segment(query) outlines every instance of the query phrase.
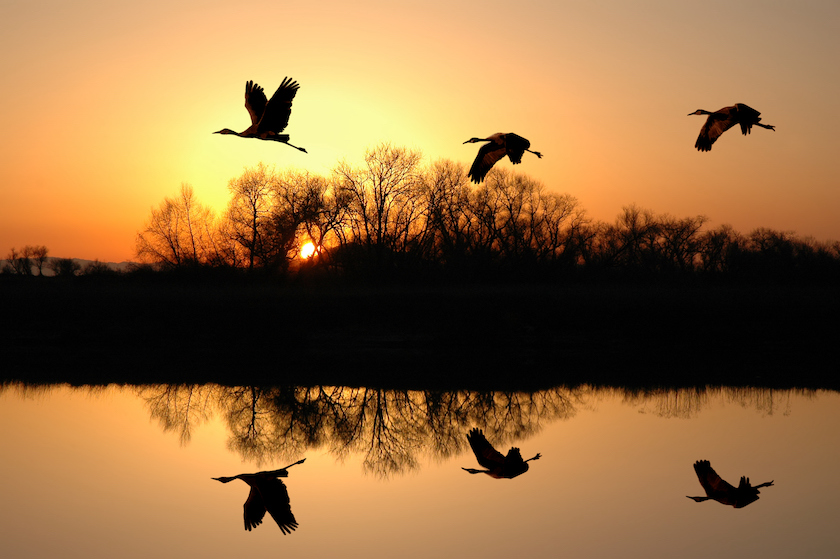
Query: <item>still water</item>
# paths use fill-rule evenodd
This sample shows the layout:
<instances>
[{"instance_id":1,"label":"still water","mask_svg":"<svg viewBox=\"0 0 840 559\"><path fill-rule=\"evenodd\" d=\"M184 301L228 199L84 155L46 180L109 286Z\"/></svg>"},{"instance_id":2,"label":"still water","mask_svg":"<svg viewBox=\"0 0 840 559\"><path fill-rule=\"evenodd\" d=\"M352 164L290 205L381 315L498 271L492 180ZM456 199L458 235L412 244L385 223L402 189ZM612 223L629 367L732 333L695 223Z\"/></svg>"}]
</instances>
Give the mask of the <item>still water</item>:
<instances>
[{"instance_id":1,"label":"still water","mask_svg":"<svg viewBox=\"0 0 840 559\"><path fill-rule=\"evenodd\" d=\"M0 388L0 557L124 558L245 557L383 558L442 557L704 557L836 557L840 552L840 435L840 394L827 391L775 391L767 389L723 389L668 391L643 394L613 389L559 388L537 393L409 392L330 388L234 388L215 386L28 387L9 385ZM298 529L284 536L270 517L251 533L243 530L242 509L249 487L239 480L224 485L210 478L278 468L305 457L307 461L290 469L285 480ZM460 468L479 468L465 437L471 427L480 427L501 452L518 445L526 458L541 453L526 473L512 480L469 474ZM759 500L742 509L685 498L704 494L691 465L706 458L724 479L736 485L743 474L754 484L774 480L774 486L762 488Z\"/></svg>"}]
</instances>

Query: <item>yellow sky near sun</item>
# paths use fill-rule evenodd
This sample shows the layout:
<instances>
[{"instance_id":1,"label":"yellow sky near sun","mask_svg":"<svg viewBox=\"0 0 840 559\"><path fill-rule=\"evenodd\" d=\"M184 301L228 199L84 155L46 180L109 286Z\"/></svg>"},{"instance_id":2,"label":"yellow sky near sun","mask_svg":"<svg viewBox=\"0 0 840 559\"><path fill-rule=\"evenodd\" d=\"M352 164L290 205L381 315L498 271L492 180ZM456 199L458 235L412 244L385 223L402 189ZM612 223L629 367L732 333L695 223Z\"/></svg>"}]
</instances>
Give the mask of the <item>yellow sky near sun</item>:
<instances>
[{"instance_id":1,"label":"yellow sky near sun","mask_svg":"<svg viewBox=\"0 0 840 559\"><path fill-rule=\"evenodd\" d=\"M152 1L137 5L100 1L6 2L0 9L0 43L7 54L0 84L0 257L13 246L44 244L52 255L115 261L133 259L134 239L154 206L189 182L200 200L220 211L228 200L227 182L258 162L327 174L339 160L359 161L365 149L384 141L422 151L429 161L446 157L469 165L477 148L464 139L512 130L528 138L545 159L526 158L517 170L541 181L551 190L573 194L593 218L610 222L628 204L678 216L706 214L712 226L728 223L745 233L760 225L823 239L840 239L838 173L833 161L840 144L834 132L840 124L836 101L840 78L836 57L840 27L840 5L832 1L706 3L701 14L691 2L520 2L514 8L501 1L356 2L314 1L309 3ZM252 78L272 93L286 74L301 84L287 131L307 155L277 144L210 134L222 127L243 130L249 123L243 104L244 82ZM746 138L731 130L705 155L692 148L703 118L685 116L698 108L713 110L737 102L755 106L778 131L755 130Z\"/></svg>"}]
</instances>

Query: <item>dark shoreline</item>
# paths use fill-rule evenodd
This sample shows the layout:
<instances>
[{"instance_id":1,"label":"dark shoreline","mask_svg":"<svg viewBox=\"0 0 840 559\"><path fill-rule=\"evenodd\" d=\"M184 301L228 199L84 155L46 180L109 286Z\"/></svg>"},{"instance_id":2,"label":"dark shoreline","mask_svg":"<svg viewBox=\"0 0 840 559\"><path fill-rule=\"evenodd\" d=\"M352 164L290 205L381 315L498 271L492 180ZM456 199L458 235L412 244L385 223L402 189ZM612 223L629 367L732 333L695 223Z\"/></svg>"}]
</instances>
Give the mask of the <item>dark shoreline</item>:
<instances>
[{"instance_id":1,"label":"dark shoreline","mask_svg":"<svg viewBox=\"0 0 840 559\"><path fill-rule=\"evenodd\" d=\"M226 385L334 385L416 389L534 390L562 385L607 385L637 388L704 386L750 386L776 388L840 389L838 359L840 336L840 289L829 286L730 285L560 284L405 286L320 285L307 287L260 282L133 281L112 278L62 282L49 278L29 278L25 281L0 281L0 300L4 315L0 345L0 380L43 384L52 383L89 384L216 383Z\"/></svg>"}]
</instances>

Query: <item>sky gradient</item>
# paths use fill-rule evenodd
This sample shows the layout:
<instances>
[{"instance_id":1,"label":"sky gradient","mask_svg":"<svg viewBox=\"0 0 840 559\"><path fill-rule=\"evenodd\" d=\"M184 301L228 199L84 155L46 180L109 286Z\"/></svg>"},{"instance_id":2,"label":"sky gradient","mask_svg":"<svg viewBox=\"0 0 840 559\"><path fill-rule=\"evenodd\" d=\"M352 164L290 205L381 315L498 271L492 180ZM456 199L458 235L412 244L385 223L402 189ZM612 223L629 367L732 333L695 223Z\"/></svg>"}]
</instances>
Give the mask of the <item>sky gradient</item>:
<instances>
[{"instance_id":1,"label":"sky gradient","mask_svg":"<svg viewBox=\"0 0 840 559\"><path fill-rule=\"evenodd\" d=\"M709 228L728 223L742 234L763 226L824 240L840 240L840 189L838 183L840 64L840 5L835 1L761 2L585 1L457 2L314 1L305 3L153 0L137 5L104 1L5 1L0 4L0 43L5 54L0 82L0 259L13 247L46 245L52 256L119 261L134 259L135 237L154 208L188 182L201 202L221 213L229 198L227 182L259 163L326 174L340 161L359 162L365 150L381 142L422 150L428 162L445 157L469 166L478 148L466 138L513 131L529 139L543 159L526 156L516 170L541 181L549 190L574 195L591 218L611 222L627 204L678 217L707 215ZM301 83L286 133L309 154L276 143L211 134L222 127L243 131L250 122L244 107L244 82L254 79L271 95L285 75ZM732 128L705 154L693 145L705 117L687 115L699 108L715 110L739 102L755 107L776 132L755 128L748 138Z\"/></svg>"}]
</instances>

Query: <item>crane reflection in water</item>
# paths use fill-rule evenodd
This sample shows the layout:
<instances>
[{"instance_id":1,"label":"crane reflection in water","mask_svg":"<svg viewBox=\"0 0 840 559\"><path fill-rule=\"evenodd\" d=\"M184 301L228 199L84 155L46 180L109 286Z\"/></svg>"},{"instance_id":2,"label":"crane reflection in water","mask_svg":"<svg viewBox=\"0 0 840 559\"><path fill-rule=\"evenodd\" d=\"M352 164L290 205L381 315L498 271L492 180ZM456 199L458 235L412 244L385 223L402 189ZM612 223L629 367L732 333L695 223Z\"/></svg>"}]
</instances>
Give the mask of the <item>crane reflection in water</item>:
<instances>
[{"instance_id":1,"label":"crane reflection in water","mask_svg":"<svg viewBox=\"0 0 840 559\"><path fill-rule=\"evenodd\" d=\"M297 528L298 524L291 510L290 500L286 486L279 478L288 476L288 468L304 462L305 458L281 469L223 477L211 478L224 483L228 483L238 478L248 484L251 489L244 505L244 528L249 531L261 524L266 512L270 514L284 534L289 534Z\"/></svg>"},{"instance_id":2,"label":"crane reflection in water","mask_svg":"<svg viewBox=\"0 0 840 559\"><path fill-rule=\"evenodd\" d=\"M755 486L751 485L748 478L741 476L739 486L735 487L721 478L711 466L709 460L699 460L693 465L700 483L706 492L706 496L686 496L697 502L702 502L708 500L714 500L726 505L730 505L736 508L743 508L759 499L759 488L773 486L773 481L763 483Z\"/></svg>"},{"instance_id":3,"label":"crane reflection in water","mask_svg":"<svg viewBox=\"0 0 840 559\"><path fill-rule=\"evenodd\" d=\"M471 474L484 473L495 479L511 479L528 471L529 467L527 462L540 459L542 454L538 454L524 461L518 447L511 447L505 457L491 445L479 428L473 428L467 435L468 441L479 464L487 469L461 468Z\"/></svg>"}]
</instances>

